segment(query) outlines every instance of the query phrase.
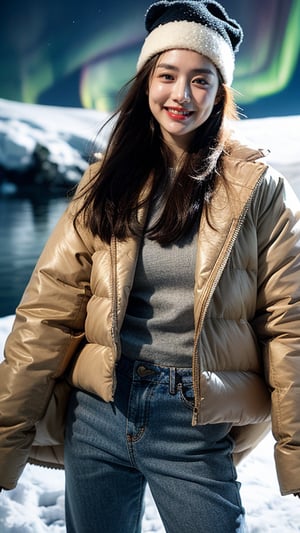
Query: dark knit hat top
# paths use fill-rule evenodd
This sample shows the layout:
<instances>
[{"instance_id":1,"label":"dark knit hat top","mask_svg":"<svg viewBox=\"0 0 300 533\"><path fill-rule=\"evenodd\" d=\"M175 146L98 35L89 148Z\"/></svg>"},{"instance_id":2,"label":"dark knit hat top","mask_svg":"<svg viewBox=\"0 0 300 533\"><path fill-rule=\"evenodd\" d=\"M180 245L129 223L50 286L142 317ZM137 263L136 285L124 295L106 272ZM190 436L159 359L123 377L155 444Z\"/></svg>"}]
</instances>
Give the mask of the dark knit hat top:
<instances>
[{"instance_id":1,"label":"dark knit hat top","mask_svg":"<svg viewBox=\"0 0 300 533\"><path fill-rule=\"evenodd\" d=\"M138 63L138 70L151 57L157 53L173 48L185 48L194 50L205 55L213 61L219 69L226 83L231 84L234 66L234 55L238 50L243 38L243 30L237 21L229 17L223 6L215 0L161 0L149 6L145 18L145 26L149 34L145 41Z\"/></svg>"},{"instance_id":2,"label":"dark knit hat top","mask_svg":"<svg viewBox=\"0 0 300 533\"><path fill-rule=\"evenodd\" d=\"M145 22L146 29L149 33L154 30L157 26L171 22L183 20L191 22L197 22L209 27L221 35L231 46L234 52L237 52L243 37L243 32L241 27L236 20L230 18L222 5L213 0L161 0L151 5L146 13Z\"/></svg>"}]
</instances>

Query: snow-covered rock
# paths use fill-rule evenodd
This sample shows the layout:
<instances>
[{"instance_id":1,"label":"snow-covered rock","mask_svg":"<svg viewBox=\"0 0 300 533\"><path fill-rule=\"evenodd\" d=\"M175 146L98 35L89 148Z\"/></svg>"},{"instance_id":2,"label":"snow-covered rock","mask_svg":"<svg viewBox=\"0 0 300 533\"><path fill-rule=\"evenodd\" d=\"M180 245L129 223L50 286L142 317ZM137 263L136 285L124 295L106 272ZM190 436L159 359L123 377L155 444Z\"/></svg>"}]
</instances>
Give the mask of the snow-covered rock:
<instances>
[{"instance_id":1,"label":"snow-covered rock","mask_svg":"<svg viewBox=\"0 0 300 533\"><path fill-rule=\"evenodd\" d=\"M86 168L92 153L101 150L106 141L105 134L98 136L98 132L107 116L94 111L89 111L78 109L43 106L7 101L0 98L0 181L2 181L2 192L13 192L14 189L9 188L7 184L13 184L19 188L35 184L46 185L50 187L67 186L71 182L77 182Z\"/></svg>"}]
</instances>

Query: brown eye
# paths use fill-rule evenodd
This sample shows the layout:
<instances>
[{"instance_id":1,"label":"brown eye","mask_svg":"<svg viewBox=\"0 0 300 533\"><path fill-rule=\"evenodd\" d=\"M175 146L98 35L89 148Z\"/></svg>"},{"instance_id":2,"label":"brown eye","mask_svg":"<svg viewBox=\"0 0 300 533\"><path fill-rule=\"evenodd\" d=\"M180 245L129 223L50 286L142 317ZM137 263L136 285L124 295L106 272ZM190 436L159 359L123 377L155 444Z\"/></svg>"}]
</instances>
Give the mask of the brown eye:
<instances>
[{"instance_id":1,"label":"brown eye","mask_svg":"<svg viewBox=\"0 0 300 533\"><path fill-rule=\"evenodd\" d=\"M164 73L159 76L159 77L168 81L172 81L174 78L171 74L165 73Z\"/></svg>"},{"instance_id":2,"label":"brown eye","mask_svg":"<svg viewBox=\"0 0 300 533\"><path fill-rule=\"evenodd\" d=\"M203 86L208 85L208 83L206 79L202 78L197 78L193 80L193 83L197 85L201 85Z\"/></svg>"}]
</instances>

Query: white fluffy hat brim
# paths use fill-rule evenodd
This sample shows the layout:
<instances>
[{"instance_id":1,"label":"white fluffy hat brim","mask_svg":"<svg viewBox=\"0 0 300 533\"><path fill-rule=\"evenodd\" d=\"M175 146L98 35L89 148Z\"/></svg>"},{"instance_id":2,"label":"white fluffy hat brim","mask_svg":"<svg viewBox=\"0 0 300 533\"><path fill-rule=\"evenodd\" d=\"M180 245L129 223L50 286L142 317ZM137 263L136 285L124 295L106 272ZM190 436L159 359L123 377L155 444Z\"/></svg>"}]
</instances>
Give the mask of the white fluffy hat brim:
<instances>
[{"instance_id":1,"label":"white fluffy hat brim","mask_svg":"<svg viewBox=\"0 0 300 533\"><path fill-rule=\"evenodd\" d=\"M155 55L162 52L173 49L187 49L195 51L205 56L210 59L220 72L225 84L229 86L232 84L235 61L234 53L228 43L216 32L208 27L196 22L184 21L173 21L156 27L146 38L140 53L137 64L137 71L139 71L147 61Z\"/></svg>"}]
</instances>

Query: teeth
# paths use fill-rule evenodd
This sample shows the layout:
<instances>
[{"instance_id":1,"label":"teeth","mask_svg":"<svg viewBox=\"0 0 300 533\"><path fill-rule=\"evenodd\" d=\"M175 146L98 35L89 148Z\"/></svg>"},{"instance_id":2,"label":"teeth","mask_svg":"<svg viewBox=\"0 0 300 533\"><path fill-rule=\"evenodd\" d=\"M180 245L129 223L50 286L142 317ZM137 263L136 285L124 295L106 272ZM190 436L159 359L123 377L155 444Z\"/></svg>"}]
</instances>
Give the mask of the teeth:
<instances>
[{"instance_id":1,"label":"teeth","mask_svg":"<svg viewBox=\"0 0 300 533\"><path fill-rule=\"evenodd\" d=\"M189 111L177 110L178 109L169 108L169 111L173 113L174 114L183 115L187 116L191 113Z\"/></svg>"}]
</instances>

